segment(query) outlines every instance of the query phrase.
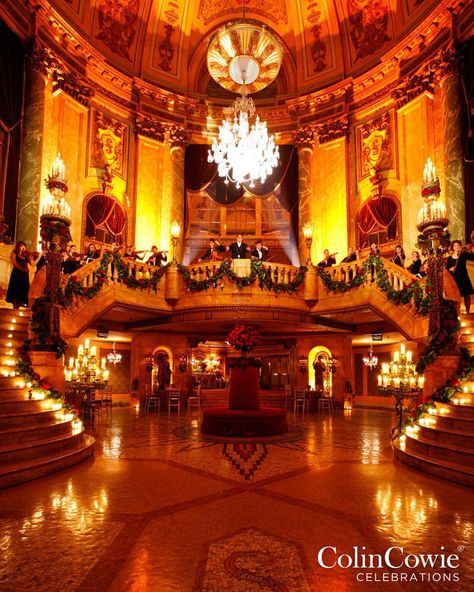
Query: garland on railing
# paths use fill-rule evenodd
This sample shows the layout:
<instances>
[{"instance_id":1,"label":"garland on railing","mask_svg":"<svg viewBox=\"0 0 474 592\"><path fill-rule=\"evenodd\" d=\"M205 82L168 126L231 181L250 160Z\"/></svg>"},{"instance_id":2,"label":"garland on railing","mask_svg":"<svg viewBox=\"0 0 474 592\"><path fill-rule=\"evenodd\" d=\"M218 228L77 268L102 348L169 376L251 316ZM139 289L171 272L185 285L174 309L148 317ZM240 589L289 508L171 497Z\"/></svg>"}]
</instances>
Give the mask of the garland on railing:
<instances>
[{"instance_id":1,"label":"garland on railing","mask_svg":"<svg viewBox=\"0 0 474 592\"><path fill-rule=\"evenodd\" d=\"M43 394L45 398L50 398L61 402L64 411L73 414L76 418L79 414L79 410L64 399L63 393L55 389L36 372L32 367L28 352L31 346L31 340L27 339L17 351L18 355L16 367L16 373L23 378L30 393L34 390Z\"/></svg>"},{"instance_id":2,"label":"garland on railing","mask_svg":"<svg viewBox=\"0 0 474 592\"><path fill-rule=\"evenodd\" d=\"M232 271L232 259L225 259L216 270L213 274L201 280L194 279L188 269L183 265L178 265L178 270L182 275L185 281L188 291L196 292L206 290L211 287L216 288L219 281L225 276L239 288L243 288L252 284L258 280L259 288L268 290L278 293L285 292L283 293L291 294L297 291L303 280L308 268L302 265L296 273L295 279L287 283L276 281L272 278L272 270L261 261L251 261L250 266L251 270L248 276L240 277Z\"/></svg>"},{"instance_id":3,"label":"garland on railing","mask_svg":"<svg viewBox=\"0 0 474 592\"><path fill-rule=\"evenodd\" d=\"M403 431L409 426L419 420L425 413L429 413L430 408L435 407L436 402L443 403L449 403L455 398L457 393L463 393L463 383L470 379L471 375L474 371L474 356L470 355L467 349L461 347L458 367L453 376L433 392L429 400L411 409L402 430Z\"/></svg>"},{"instance_id":4,"label":"garland on railing","mask_svg":"<svg viewBox=\"0 0 474 592\"><path fill-rule=\"evenodd\" d=\"M433 363L440 355L447 354L451 354L457 351L458 343L458 334L460 327L456 302L449 300L443 300L441 304L440 313L440 329L428 337L428 341L426 346L417 363L416 370L421 375L427 366Z\"/></svg>"},{"instance_id":5,"label":"garland on railing","mask_svg":"<svg viewBox=\"0 0 474 592\"><path fill-rule=\"evenodd\" d=\"M107 271L110 263L112 262L117 272L117 276L120 282L131 289L141 289L156 288L160 282L169 264L154 271L149 279L145 278L137 279L131 275L128 266L124 263L120 254L105 253L101 258L99 266L94 272L94 285L87 287L81 286L79 277L71 276L63 292L60 292L60 300L63 306L67 306L70 302L73 296L85 297L90 299L100 292L107 281Z\"/></svg>"},{"instance_id":6,"label":"garland on railing","mask_svg":"<svg viewBox=\"0 0 474 592\"><path fill-rule=\"evenodd\" d=\"M336 293L342 293L348 291L365 283L372 275L377 286L386 295L388 299L396 304L407 304L413 300L417 314L424 317L428 312L431 297L429 293L424 296L422 287L418 279L413 278L412 282L402 290L398 291L391 286L388 273L384 266L382 259L377 256L369 256L360 267L357 267L353 277L347 282L334 280L328 272L323 268L317 268L317 273L328 291Z\"/></svg>"}]
</instances>

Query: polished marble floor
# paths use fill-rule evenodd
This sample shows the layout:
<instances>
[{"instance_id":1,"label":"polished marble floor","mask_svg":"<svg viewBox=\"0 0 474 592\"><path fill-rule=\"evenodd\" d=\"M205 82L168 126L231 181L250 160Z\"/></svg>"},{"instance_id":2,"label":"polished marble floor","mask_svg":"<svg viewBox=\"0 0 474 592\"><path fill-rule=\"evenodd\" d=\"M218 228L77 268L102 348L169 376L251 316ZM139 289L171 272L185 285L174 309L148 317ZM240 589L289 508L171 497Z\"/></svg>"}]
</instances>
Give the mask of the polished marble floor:
<instances>
[{"instance_id":1,"label":"polished marble floor","mask_svg":"<svg viewBox=\"0 0 474 592\"><path fill-rule=\"evenodd\" d=\"M286 440L251 443L201 441L195 420L164 414L139 415L135 410L114 408L111 417L104 414L90 430L97 438L95 458L69 470L0 492L0 591L5 592L37 591L52 592L193 592L262 592L444 590L468 591L474 578L473 551L474 534L473 491L466 488L440 480L393 462L389 436L393 414L381 411L353 411L351 415L292 417L292 432ZM357 551L361 554L383 555L389 547L403 547L405 554L449 553L459 555L459 568L355 568L346 566ZM392 551L393 564L402 561L402 552L398 548ZM340 555L343 567L332 565ZM412 581L400 581L404 574Z\"/></svg>"}]
</instances>

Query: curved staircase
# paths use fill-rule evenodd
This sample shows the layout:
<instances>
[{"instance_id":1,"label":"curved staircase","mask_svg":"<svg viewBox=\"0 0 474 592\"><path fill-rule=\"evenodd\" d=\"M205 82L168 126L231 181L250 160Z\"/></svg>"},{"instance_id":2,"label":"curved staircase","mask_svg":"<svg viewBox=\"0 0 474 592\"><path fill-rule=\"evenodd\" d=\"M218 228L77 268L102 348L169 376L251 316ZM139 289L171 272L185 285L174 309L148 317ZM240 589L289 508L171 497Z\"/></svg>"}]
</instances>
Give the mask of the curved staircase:
<instances>
[{"instance_id":1,"label":"curved staircase","mask_svg":"<svg viewBox=\"0 0 474 592\"><path fill-rule=\"evenodd\" d=\"M48 474L70 466L81 461L93 454L94 439L84 433L81 423L74 423L73 415L63 413L60 402L50 399L40 399L40 393L31 392L24 380L15 374L17 350L23 343L27 335L29 312L6 309L0 309L0 489Z\"/></svg>"},{"instance_id":2,"label":"curved staircase","mask_svg":"<svg viewBox=\"0 0 474 592\"><path fill-rule=\"evenodd\" d=\"M414 425L406 430L406 437L402 437L394 442L394 452L396 457L406 463L416 468L440 477L466 485L474 486L474 374L463 384L463 391L449 403L436 403L436 408L431 414L426 414ZM461 344L474 356L474 313L461 315Z\"/></svg>"}]
</instances>

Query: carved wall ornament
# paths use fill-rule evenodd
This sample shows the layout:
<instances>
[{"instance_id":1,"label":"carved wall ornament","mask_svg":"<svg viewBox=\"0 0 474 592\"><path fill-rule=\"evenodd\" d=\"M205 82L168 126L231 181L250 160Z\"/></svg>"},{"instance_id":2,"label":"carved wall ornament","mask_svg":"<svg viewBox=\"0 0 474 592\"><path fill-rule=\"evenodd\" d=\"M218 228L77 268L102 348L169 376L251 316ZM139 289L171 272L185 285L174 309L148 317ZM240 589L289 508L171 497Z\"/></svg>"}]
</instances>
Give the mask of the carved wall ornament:
<instances>
[{"instance_id":1,"label":"carved wall ornament","mask_svg":"<svg viewBox=\"0 0 474 592\"><path fill-rule=\"evenodd\" d=\"M389 169L393 167L393 161L392 132L393 128L392 121L392 112L389 111L378 117L362 125L357 128L358 135L359 173L359 178L361 179L373 174L374 169L378 171Z\"/></svg>"},{"instance_id":2,"label":"carved wall ornament","mask_svg":"<svg viewBox=\"0 0 474 592\"><path fill-rule=\"evenodd\" d=\"M398 108L400 108L417 97L425 91L432 93L434 92L434 81L435 77L434 73L434 69L430 67L425 67L422 72L405 78L404 79L402 84L392 92L392 96L396 102Z\"/></svg>"},{"instance_id":3,"label":"carved wall ornament","mask_svg":"<svg viewBox=\"0 0 474 592\"><path fill-rule=\"evenodd\" d=\"M91 167L103 169L105 164L110 165L110 170L122 177L123 177L125 169L126 151L128 135L128 128L126 124L113 118L99 111L93 110L92 115L92 142L93 148L91 154Z\"/></svg>"},{"instance_id":4,"label":"carved wall ornament","mask_svg":"<svg viewBox=\"0 0 474 592\"><path fill-rule=\"evenodd\" d=\"M321 32L322 28L320 24L315 24L311 29L314 40L310 47L313 64L313 72L320 72L324 70L327 66L326 57L326 44L321 38Z\"/></svg>"},{"instance_id":5,"label":"carved wall ornament","mask_svg":"<svg viewBox=\"0 0 474 592\"><path fill-rule=\"evenodd\" d=\"M430 65L435 73L436 80L440 81L448 75L456 74L460 74L462 70L462 62L454 47L450 46L441 50L435 60Z\"/></svg>"},{"instance_id":6,"label":"carved wall ornament","mask_svg":"<svg viewBox=\"0 0 474 592\"><path fill-rule=\"evenodd\" d=\"M242 0L200 0L198 16L206 25L214 20L221 19L227 15L242 16L242 8L243 4ZM279 22L288 23L288 19L285 0L246 0L245 7L247 12L262 15L269 19L277 25Z\"/></svg>"},{"instance_id":7,"label":"carved wall ornament","mask_svg":"<svg viewBox=\"0 0 474 592\"><path fill-rule=\"evenodd\" d=\"M135 121L135 128L137 133L144 136L164 143L167 130L166 126L161 122L153 117L145 116L137 114Z\"/></svg>"},{"instance_id":8,"label":"carved wall ornament","mask_svg":"<svg viewBox=\"0 0 474 592\"><path fill-rule=\"evenodd\" d=\"M349 123L347 117L343 117L341 118L333 119L323 123L317 125L316 128L319 144L322 144L341 137L347 137L349 132Z\"/></svg>"},{"instance_id":9,"label":"carved wall ornament","mask_svg":"<svg viewBox=\"0 0 474 592\"><path fill-rule=\"evenodd\" d=\"M129 52L136 35L136 25L138 16L139 0L101 0L98 4L98 25L99 31L94 37L103 42L109 49L113 53L130 60Z\"/></svg>"},{"instance_id":10,"label":"carved wall ornament","mask_svg":"<svg viewBox=\"0 0 474 592\"><path fill-rule=\"evenodd\" d=\"M158 47L159 55L159 59L158 64L161 69L167 72L171 71L172 67L172 61L174 56L175 50L174 46L171 40L171 38L175 30L173 26L168 23L164 25L165 34L165 38L159 43Z\"/></svg>"},{"instance_id":11,"label":"carved wall ornament","mask_svg":"<svg viewBox=\"0 0 474 592\"><path fill-rule=\"evenodd\" d=\"M301 148L313 148L317 136L316 131L314 126L307 126L305 127L301 127L296 130L292 132L293 142L296 145Z\"/></svg>"},{"instance_id":12,"label":"carved wall ornament","mask_svg":"<svg viewBox=\"0 0 474 592\"><path fill-rule=\"evenodd\" d=\"M356 51L356 56L355 61L374 54L378 50L387 42L391 40L388 30L390 5L388 0L347 0L351 41Z\"/></svg>"},{"instance_id":13,"label":"carved wall ornament","mask_svg":"<svg viewBox=\"0 0 474 592\"><path fill-rule=\"evenodd\" d=\"M84 81L74 72L65 72L61 70L55 70L53 74L53 79L52 88L53 92L59 89L64 91L74 99L85 106L89 106L90 100L95 94L95 90L90 86L84 83Z\"/></svg>"},{"instance_id":14,"label":"carved wall ornament","mask_svg":"<svg viewBox=\"0 0 474 592\"><path fill-rule=\"evenodd\" d=\"M50 49L40 42L35 37L27 52L28 66L29 64L30 69L41 74L42 76L47 77L56 69L61 69L61 62L53 53Z\"/></svg>"},{"instance_id":15,"label":"carved wall ornament","mask_svg":"<svg viewBox=\"0 0 474 592\"><path fill-rule=\"evenodd\" d=\"M169 127L168 138L171 147L184 147L189 142L190 136L190 132L183 126L179 126L173 125Z\"/></svg>"}]
</instances>

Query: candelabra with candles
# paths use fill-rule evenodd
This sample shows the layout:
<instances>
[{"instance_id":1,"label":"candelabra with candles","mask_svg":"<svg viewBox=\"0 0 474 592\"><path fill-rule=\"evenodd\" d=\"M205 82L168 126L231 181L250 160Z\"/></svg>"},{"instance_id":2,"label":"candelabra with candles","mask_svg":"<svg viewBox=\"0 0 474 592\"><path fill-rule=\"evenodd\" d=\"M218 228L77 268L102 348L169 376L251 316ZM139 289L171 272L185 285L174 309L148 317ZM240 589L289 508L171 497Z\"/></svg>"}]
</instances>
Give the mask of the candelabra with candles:
<instances>
[{"instance_id":1,"label":"candelabra with candles","mask_svg":"<svg viewBox=\"0 0 474 592\"><path fill-rule=\"evenodd\" d=\"M84 345L79 345L76 359L70 356L68 367L64 369L66 383L71 385L86 386L92 387L96 389L104 388L108 381L110 373L106 366L106 359L104 356L99 362L96 346L90 346L89 339L86 339Z\"/></svg>"},{"instance_id":2,"label":"candelabra with candles","mask_svg":"<svg viewBox=\"0 0 474 592\"><path fill-rule=\"evenodd\" d=\"M429 335L433 334L440 329L440 313L443 294L443 276L444 262L442 257L443 251L449 247L449 233L447 229L449 221L446 215L445 205L439 200L441 192L439 179L436 174L436 168L429 157L424 168L421 192L425 203L419 211L417 227L421 235L419 239L419 245L427 259L431 298L429 322Z\"/></svg>"},{"instance_id":3,"label":"candelabra with candles","mask_svg":"<svg viewBox=\"0 0 474 592\"><path fill-rule=\"evenodd\" d=\"M403 343L399 351L395 351L391 362L387 363L382 363L381 372L378 376L378 388L380 393L395 397L395 409L397 413L398 425L392 429L392 438L396 438L402 432L403 416L403 405L405 399L417 397L419 393L423 388L424 381L424 377L416 372L416 364L413 362L411 350L406 351L405 345Z\"/></svg>"},{"instance_id":4,"label":"candelabra with candles","mask_svg":"<svg viewBox=\"0 0 474 592\"><path fill-rule=\"evenodd\" d=\"M58 154L45 181L45 185L49 191L49 196L43 201L41 209L40 224L41 247L47 263L46 270L46 284L44 296L38 305L43 307L42 316L45 320L47 332L53 342L60 338L59 315L59 306L57 302L57 295L60 279L62 255L71 239L70 230L71 218L70 220L71 209L64 199L68 189L64 163Z\"/></svg>"}]
</instances>

